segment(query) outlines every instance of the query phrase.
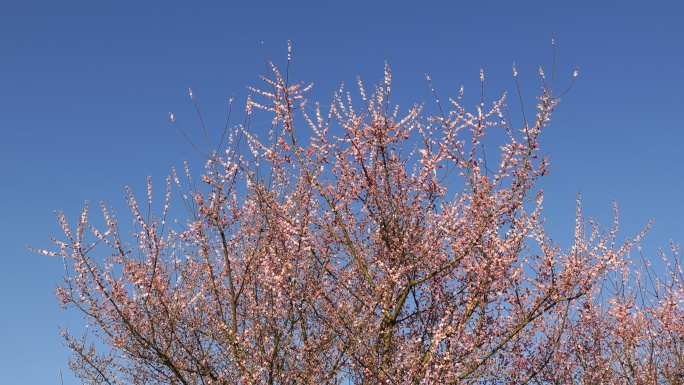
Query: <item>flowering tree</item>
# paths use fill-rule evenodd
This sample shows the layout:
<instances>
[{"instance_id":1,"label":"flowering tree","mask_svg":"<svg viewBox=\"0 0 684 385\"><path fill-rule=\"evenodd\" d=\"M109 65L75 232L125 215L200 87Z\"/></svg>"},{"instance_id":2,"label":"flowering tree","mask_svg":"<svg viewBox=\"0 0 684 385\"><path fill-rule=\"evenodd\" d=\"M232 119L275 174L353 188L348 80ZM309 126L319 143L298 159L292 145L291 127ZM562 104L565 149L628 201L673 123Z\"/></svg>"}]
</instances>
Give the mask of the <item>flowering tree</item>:
<instances>
[{"instance_id":1,"label":"flowering tree","mask_svg":"<svg viewBox=\"0 0 684 385\"><path fill-rule=\"evenodd\" d=\"M636 241L616 242L617 222L607 233L581 217L578 206L573 245L564 253L546 236L541 215L542 193L533 189L536 179L548 173L546 157L539 157L538 140L559 100L540 69L543 84L535 118L515 126L507 118L505 95L485 108L485 100L470 113L462 106L461 95L442 104L427 78L436 100L436 113L424 115L420 104L402 114L391 102L391 73L386 66L384 81L368 94L359 79L359 103L341 88L327 112L319 105L312 106L303 98L310 87L292 83L273 65L272 74L247 102L247 117L268 112L272 117L271 131L260 133L241 125L227 133L228 150L209 154L200 187L195 185L186 164L187 186L175 172L167 181L166 201L160 216L141 210L130 190L127 199L137 224L129 244L112 210L100 205L107 227L100 231L90 224L86 205L76 225L71 227L63 214L57 214L65 237L53 240L61 251L43 253L64 258L67 275L57 294L63 307L76 307L86 315L90 334L81 338L62 332L74 355L70 366L88 383L209 384L546 383L567 383L593 371L577 352L578 338L602 332L592 308L601 278L625 264L625 254ZM167 219L173 185L186 192L181 199L189 215L184 226L170 227ZM147 196L152 204L151 184Z\"/></svg>"},{"instance_id":2,"label":"flowering tree","mask_svg":"<svg viewBox=\"0 0 684 385\"><path fill-rule=\"evenodd\" d=\"M559 361L564 371L572 372L577 383L660 384L684 384L684 314L682 310L684 299L684 278L681 265L681 256L677 247L671 245L672 258L660 252L667 267L665 275L657 274L647 260L642 260L642 268L636 268L637 264L622 265L607 277L606 284L595 294L604 294L603 301L599 295L593 296L593 300L586 301L577 310L577 316L565 337L565 359Z\"/></svg>"}]
</instances>

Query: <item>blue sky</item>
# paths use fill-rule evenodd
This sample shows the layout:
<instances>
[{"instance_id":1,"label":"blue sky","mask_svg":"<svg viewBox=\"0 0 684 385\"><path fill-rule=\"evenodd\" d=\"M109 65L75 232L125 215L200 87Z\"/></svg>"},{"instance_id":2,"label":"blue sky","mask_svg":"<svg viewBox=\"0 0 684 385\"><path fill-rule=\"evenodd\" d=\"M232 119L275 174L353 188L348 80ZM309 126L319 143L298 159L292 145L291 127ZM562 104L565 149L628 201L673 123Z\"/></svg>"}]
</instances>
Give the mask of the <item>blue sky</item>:
<instances>
[{"instance_id":1,"label":"blue sky","mask_svg":"<svg viewBox=\"0 0 684 385\"><path fill-rule=\"evenodd\" d=\"M542 151L550 155L551 174L538 185L546 190L544 205L551 237L566 247L572 234L576 193L582 192L584 213L608 225L612 219L612 199L619 204L622 236L636 235L652 217L656 222L643 243L644 255L658 261L657 247L684 241L683 164L680 149L684 141L683 112L684 6L677 2L595 1L550 2L546 1L289 1L157 1L5 1L0 2L0 243L0 384L59 384L59 367L65 371L64 384L78 383L67 371L68 350L62 346L57 325L82 327L80 314L59 309L53 293L63 274L60 260L29 253L25 244L49 248L48 234L61 234L52 211L63 210L69 218L76 218L85 200L106 202L124 212L125 185L142 196L148 174L161 186L172 165L178 167L186 157L199 169L200 160L166 115L171 110L190 133L200 133L186 89L192 86L209 128L218 133L223 126L229 97L236 96L236 111L242 112L249 85L259 85L258 76L264 72L264 52L277 63L285 63L287 40L293 40L293 78L316 83L311 98L326 102L343 81L352 87L358 74L368 86L381 80L385 60L392 66L394 99L407 108L415 102L432 100L423 75L429 73L441 94L455 95L462 84L473 107L479 99L479 68L485 69L487 100L498 99L504 90L514 91L511 62L516 61L527 103L539 88L537 67L551 68L551 36L555 34L559 83L570 80L575 66L581 72L573 89L565 96L541 141Z\"/></svg>"}]
</instances>

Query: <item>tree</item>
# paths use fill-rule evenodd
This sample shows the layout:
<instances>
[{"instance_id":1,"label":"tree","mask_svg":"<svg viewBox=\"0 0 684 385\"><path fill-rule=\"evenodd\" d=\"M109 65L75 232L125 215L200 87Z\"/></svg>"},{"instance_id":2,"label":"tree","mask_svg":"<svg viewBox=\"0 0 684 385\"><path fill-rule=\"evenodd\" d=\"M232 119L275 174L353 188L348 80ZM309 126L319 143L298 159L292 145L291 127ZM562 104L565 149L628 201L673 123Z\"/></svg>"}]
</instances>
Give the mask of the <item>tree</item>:
<instances>
[{"instance_id":1,"label":"tree","mask_svg":"<svg viewBox=\"0 0 684 385\"><path fill-rule=\"evenodd\" d=\"M85 314L89 326L88 339L63 332L67 344L74 352L70 367L87 383L190 384L564 383L586 381L591 370L576 349L578 338L601 331L600 317L590 314L607 273L626 266L626 254L641 236L620 243L616 240L617 223L607 232L582 218L578 205L573 245L565 253L546 235L541 214L542 192L534 189L535 181L548 172L547 156L539 156L538 139L560 99L540 68L543 86L534 119L515 125L507 118L506 95L485 108L485 97L472 114L461 105L463 91L444 105L427 78L436 100L436 113L423 115L423 105L416 105L403 115L391 101L391 73L386 65L384 81L368 95L359 79L359 104L341 88L326 114L320 105L310 106L304 98L311 86L290 83L288 74L271 65L272 75L264 77L265 89L252 89L259 100L247 99L247 124L226 132L227 150L207 154L206 169L197 187L186 163L187 188L174 170L167 182L166 202L160 216L141 210L130 190L127 199L137 224L129 244L112 210L100 205L107 227L101 231L89 223L87 204L74 228L58 213L65 238L53 240L61 251L43 253L64 258L67 275L57 294L62 307L75 307ZM172 186L186 192L181 199L189 215L183 227L168 225ZM249 129L249 117L264 112L272 114L272 126L267 135ZM607 373L600 381L616 379Z\"/></svg>"},{"instance_id":2,"label":"tree","mask_svg":"<svg viewBox=\"0 0 684 385\"><path fill-rule=\"evenodd\" d=\"M565 337L566 353L563 367L576 373L577 382L586 383L651 384L684 384L684 315L682 311L684 300L684 288L680 253L674 243L671 247L672 257L668 258L661 250L661 255L667 267L664 277L654 271L647 259L643 259L639 269L635 263L621 266L609 276L604 287L589 301L585 301L582 307L577 309L577 316ZM606 296L601 302L599 294Z\"/></svg>"}]
</instances>

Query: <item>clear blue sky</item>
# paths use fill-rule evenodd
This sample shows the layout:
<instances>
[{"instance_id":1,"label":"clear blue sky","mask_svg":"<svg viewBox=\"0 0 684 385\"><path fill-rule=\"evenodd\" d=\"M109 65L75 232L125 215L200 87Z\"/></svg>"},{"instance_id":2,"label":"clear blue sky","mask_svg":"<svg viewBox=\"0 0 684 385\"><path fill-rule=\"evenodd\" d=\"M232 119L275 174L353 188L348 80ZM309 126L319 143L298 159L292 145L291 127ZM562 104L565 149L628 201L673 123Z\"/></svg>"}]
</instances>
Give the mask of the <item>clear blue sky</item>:
<instances>
[{"instance_id":1,"label":"clear blue sky","mask_svg":"<svg viewBox=\"0 0 684 385\"><path fill-rule=\"evenodd\" d=\"M248 85L257 85L264 68L261 41L269 58L283 64L288 38L294 45L292 77L317 83L312 96L325 102L342 81L352 86L358 74L370 85L380 81L385 60L391 65L397 99L405 107L430 97L423 75L430 74L441 93L454 95L462 84L473 103L479 98L479 68L485 68L488 101L499 97L503 90L514 90L510 62L516 61L526 96L531 97L539 88L537 66L551 67L551 34L556 35L559 84L569 80L576 65L581 71L575 87L563 100L541 142L543 151L550 154L551 174L539 185L546 190L545 211L552 237L566 247L573 228L576 192L583 193L584 212L608 225L612 218L611 200L619 204L622 236L635 235L652 217L656 223L643 243L645 255L658 260L657 247L684 241L683 164L682 158L684 95L684 7L680 2L594 1L551 2L547 1L270 1L49 1L4 0L0 4L0 245L0 384L59 384L58 368L64 368L64 384L77 384L66 368L69 352L62 345L57 325L82 327L80 314L59 310L53 293L63 274L60 260L32 254L25 246L49 247L48 234L61 235L52 212L61 209L71 218L76 218L85 200L103 201L125 212L124 187L128 185L142 196L148 174L160 185L172 166L181 166L183 157L200 162L166 114L172 110L190 132L198 127L186 90L192 86L210 128L222 129L230 95L236 96L236 112L242 112Z\"/></svg>"}]
</instances>

